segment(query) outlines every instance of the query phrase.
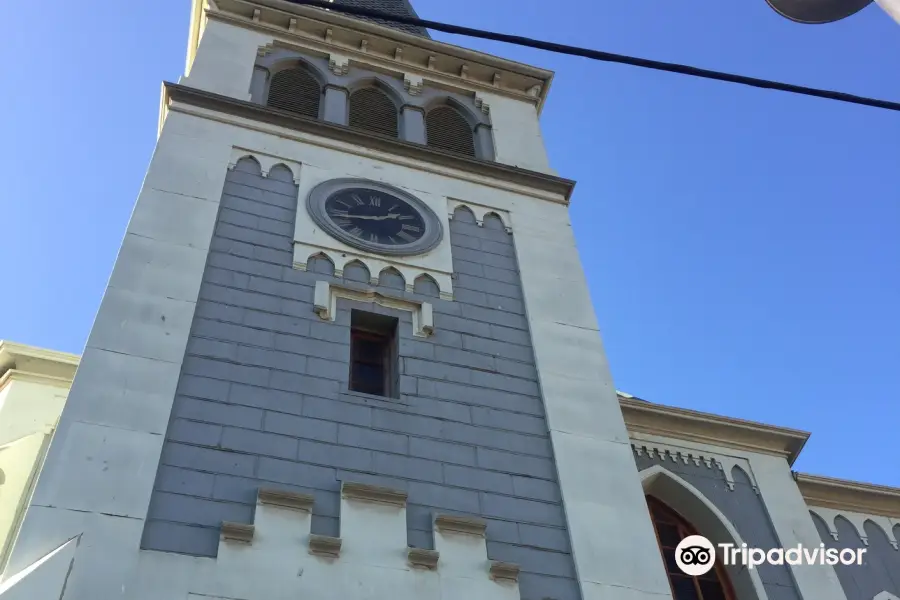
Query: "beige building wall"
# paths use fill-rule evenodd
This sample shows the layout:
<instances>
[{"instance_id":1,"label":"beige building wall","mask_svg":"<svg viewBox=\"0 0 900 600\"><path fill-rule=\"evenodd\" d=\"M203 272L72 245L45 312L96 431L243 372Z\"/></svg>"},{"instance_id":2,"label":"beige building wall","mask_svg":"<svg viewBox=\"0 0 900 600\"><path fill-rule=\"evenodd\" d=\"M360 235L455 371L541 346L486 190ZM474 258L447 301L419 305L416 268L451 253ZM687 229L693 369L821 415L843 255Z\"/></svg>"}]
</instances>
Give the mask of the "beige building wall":
<instances>
[{"instance_id":1,"label":"beige building wall","mask_svg":"<svg viewBox=\"0 0 900 600\"><path fill-rule=\"evenodd\" d=\"M8 551L15 537L45 456L46 450L64 405L79 360L78 356L4 341L0 341L0 574L5 567Z\"/></svg>"}]
</instances>

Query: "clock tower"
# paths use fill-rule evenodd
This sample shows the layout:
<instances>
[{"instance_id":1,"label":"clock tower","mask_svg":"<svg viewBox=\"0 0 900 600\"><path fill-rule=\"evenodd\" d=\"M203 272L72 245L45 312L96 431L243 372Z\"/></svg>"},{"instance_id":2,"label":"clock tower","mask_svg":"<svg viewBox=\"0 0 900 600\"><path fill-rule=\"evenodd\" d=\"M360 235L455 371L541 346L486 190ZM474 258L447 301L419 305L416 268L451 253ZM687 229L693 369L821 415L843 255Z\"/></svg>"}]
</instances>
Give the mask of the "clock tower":
<instances>
[{"instance_id":1,"label":"clock tower","mask_svg":"<svg viewBox=\"0 0 900 600\"><path fill-rule=\"evenodd\" d=\"M158 142L38 484L5 569L0 597L75 600L268 600L284 598L544 600L661 600L670 593L574 241L567 208L574 184L550 169L538 121L553 75L549 71L432 40L422 28L361 19L280 0L194 0L186 75L163 86ZM415 17L406 0L354 0L353 4Z\"/></svg>"}]
</instances>

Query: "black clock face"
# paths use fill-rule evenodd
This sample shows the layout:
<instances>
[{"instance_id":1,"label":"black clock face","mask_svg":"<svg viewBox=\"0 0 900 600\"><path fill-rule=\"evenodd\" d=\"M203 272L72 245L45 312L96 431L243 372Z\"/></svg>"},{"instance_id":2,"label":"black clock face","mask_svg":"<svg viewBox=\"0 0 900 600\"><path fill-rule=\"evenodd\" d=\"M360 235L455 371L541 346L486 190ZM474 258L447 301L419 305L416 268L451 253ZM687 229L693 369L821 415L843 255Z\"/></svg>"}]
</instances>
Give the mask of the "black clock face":
<instances>
[{"instance_id":1,"label":"black clock face","mask_svg":"<svg viewBox=\"0 0 900 600\"><path fill-rule=\"evenodd\" d=\"M383 191L357 187L351 187L336 191L327 198L324 205L326 215L335 225L348 234L364 242L393 246L401 246L415 243L425 235L426 225L422 215L409 203Z\"/></svg>"}]
</instances>

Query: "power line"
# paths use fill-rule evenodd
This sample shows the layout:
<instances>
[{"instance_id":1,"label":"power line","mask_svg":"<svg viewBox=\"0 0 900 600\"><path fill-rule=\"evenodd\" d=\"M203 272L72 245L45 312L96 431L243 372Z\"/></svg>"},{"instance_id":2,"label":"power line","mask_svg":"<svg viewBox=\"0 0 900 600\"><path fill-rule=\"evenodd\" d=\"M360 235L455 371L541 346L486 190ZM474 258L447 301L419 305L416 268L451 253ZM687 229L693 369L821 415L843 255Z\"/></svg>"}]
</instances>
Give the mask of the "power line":
<instances>
[{"instance_id":1,"label":"power line","mask_svg":"<svg viewBox=\"0 0 900 600\"><path fill-rule=\"evenodd\" d=\"M311 6L358 17L364 17L426 28L447 33L508 43L573 56L579 56L595 60L629 65L661 71L798 94L895 111L900 111L900 103L827 90L796 85L699 68L675 63L669 63L543 41L524 37L481 30L393 14L371 9L328 2L327 0L288 0L292 3Z\"/></svg>"}]
</instances>

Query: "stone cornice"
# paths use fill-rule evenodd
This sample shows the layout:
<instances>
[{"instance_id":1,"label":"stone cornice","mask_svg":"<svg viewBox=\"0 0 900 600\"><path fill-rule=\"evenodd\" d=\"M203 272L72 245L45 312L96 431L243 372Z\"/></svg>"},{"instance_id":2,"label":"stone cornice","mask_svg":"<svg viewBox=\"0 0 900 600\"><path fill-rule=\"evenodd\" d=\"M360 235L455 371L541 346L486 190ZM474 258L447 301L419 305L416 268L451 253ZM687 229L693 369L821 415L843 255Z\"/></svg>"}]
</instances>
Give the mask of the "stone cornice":
<instances>
[{"instance_id":1,"label":"stone cornice","mask_svg":"<svg viewBox=\"0 0 900 600\"><path fill-rule=\"evenodd\" d=\"M239 26L271 34L288 42L311 44L324 53L338 52L360 62L373 63L404 73L414 73L426 79L435 77L463 89L487 91L534 103L540 114L552 81L553 72L419 36L338 13L278 0L218 0L205 9L205 17L232 23ZM189 41L189 61L194 55L202 19L193 20ZM195 0L195 8L201 4L203 0Z\"/></svg>"},{"instance_id":2,"label":"stone cornice","mask_svg":"<svg viewBox=\"0 0 900 600\"><path fill-rule=\"evenodd\" d=\"M900 519L900 488L876 485L801 473L795 473L795 480L807 504L812 507L820 507L869 515L877 515Z\"/></svg>"},{"instance_id":3,"label":"stone cornice","mask_svg":"<svg viewBox=\"0 0 900 600\"><path fill-rule=\"evenodd\" d=\"M0 375L15 370L37 377L43 376L53 380L64 380L70 383L80 360L78 355L44 349L2 340L0 340Z\"/></svg>"},{"instance_id":4,"label":"stone cornice","mask_svg":"<svg viewBox=\"0 0 900 600\"><path fill-rule=\"evenodd\" d=\"M624 397L620 395L619 400L629 433L641 433L760 453L782 456L791 464L795 461L810 434L806 432L672 407Z\"/></svg>"},{"instance_id":5,"label":"stone cornice","mask_svg":"<svg viewBox=\"0 0 900 600\"><path fill-rule=\"evenodd\" d=\"M547 174L454 154L423 145L404 141L290 113L245 101L178 84L165 82L163 104L167 111L173 101L242 118L295 130L346 143L482 176L488 179L541 191L558 198L558 202L568 204L575 185L574 181ZM540 197L550 200L545 194Z\"/></svg>"}]
</instances>

